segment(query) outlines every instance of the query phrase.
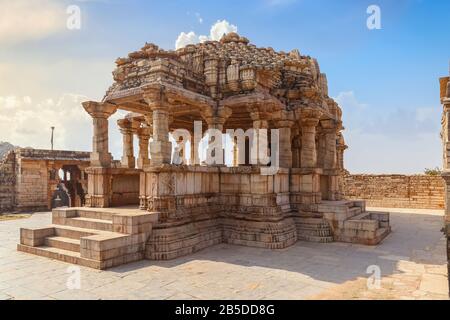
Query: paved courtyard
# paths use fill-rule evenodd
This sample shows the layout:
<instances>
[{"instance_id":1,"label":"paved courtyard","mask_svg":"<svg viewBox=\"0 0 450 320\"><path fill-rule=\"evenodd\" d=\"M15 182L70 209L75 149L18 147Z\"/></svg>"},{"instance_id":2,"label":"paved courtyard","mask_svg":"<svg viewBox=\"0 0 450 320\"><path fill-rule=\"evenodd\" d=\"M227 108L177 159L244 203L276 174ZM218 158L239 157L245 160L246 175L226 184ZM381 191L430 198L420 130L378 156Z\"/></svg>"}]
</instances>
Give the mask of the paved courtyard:
<instances>
[{"instance_id":1,"label":"paved courtyard","mask_svg":"<svg viewBox=\"0 0 450 320\"><path fill-rule=\"evenodd\" d=\"M380 209L391 212L391 223L393 231L380 245L372 247L339 243L323 244L300 242L289 248L275 251L222 244L173 261L142 261L102 271L82 267L78 269L66 263L17 252L16 247L19 240L19 227L46 226L51 222L50 213L38 213L27 219L7 221L0 221L0 299L448 299L447 267L445 253L446 245L444 236L441 232L443 212L430 210L394 209ZM381 275L381 283L374 281L378 269ZM76 278L79 270L80 280L78 289Z\"/></svg>"}]
</instances>

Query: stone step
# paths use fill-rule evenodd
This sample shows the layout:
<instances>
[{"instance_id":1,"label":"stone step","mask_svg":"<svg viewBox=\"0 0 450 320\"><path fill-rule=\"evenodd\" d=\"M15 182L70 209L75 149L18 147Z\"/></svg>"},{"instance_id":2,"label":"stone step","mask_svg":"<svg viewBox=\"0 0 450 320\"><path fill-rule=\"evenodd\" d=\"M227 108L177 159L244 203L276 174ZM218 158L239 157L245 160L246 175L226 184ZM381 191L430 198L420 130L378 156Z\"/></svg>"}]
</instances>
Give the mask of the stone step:
<instances>
[{"instance_id":1,"label":"stone step","mask_svg":"<svg viewBox=\"0 0 450 320\"><path fill-rule=\"evenodd\" d=\"M47 246L70 251L75 252L80 252L80 240L78 239L69 238L57 236L50 236L52 237L47 237L45 240L45 245Z\"/></svg>"},{"instance_id":2,"label":"stone step","mask_svg":"<svg viewBox=\"0 0 450 320\"><path fill-rule=\"evenodd\" d=\"M77 212L78 217L91 219L102 220L112 221L112 219L113 213L109 212L102 211L88 210L78 209Z\"/></svg>"},{"instance_id":3,"label":"stone step","mask_svg":"<svg viewBox=\"0 0 450 320\"><path fill-rule=\"evenodd\" d=\"M350 216L354 216L362 213L362 208L360 207L355 206L350 208L349 209Z\"/></svg>"},{"instance_id":4,"label":"stone step","mask_svg":"<svg viewBox=\"0 0 450 320\"><path fill-rule=\"evenodd\" d=\"M325 229L321 230L303 229L297 229L299 234L303 236L309 236L324 237L328 237L332 236L331 232L332 231L328 229L328 230Z\"/></svg>"},{"instance_id":5,"label":"stone step","mask_svg":"<svg viewBox=\"0 0 450 320\"><path fill-rule=\"evenodd\" d=\"M351 217L351 220L371 220L370 217L370 213L368 212L362 212L364 213L359 213L358 215Z\"/></svg>"},{"instance_id":6,"label":"stone step","mask_svg":"<svg viewBox=\"0 0 450 320\"><path fill-rule=\"evenodd\" d=\"M64 225L52 225L55 231L53 235L66 238L77 239L79 240L80 238L97 234L98 232L97 230L82 228L75 227Z\"/></svg>"},{"instance_id":7,"label":"stone step","mask_svg":"<svg viewBox=\"0 0 450 320\"><path fill-rule=\"evenodd\" d=\"M91 229L105 231L111 231L112 233L113 227L112 221L98 219L94 219L81 217L76 217L74 218L70 218L66 219L65 225L85 229Z\"/></svg>"},{"instance_id":8,"label":"stone step","mask_svg":"<svg viewBox=\"0 0 450 320\"><path fill-rule=\"evenodd\" d=\"M314 230L318 229L321 230L325 229L325 230L329 229L329 225L323 223L319 224L309 224L297 223L296 226L299 229L303 229L307 230L311 229Z\"/></svg>"},{"instance_id":9,"label":"stone step","mask_svg":"<svg viewBox=\"0 0 450 320\"><path fill-rule=\"evenodd\" d=\"M311 242L326 243L330 243L334 241L332 236L323 237L317 236L301 235L299 235L297 236L298 240Z\"/></svg>"},{"instance_id":10,"label":"stone step","mask_svg":"<svg viewBox=\"0 0 450 320\"><path fill-rule=\"evenodd\" d=\"M329 225L325 220L321 218L316 218L309 217L305 218L300 218L296 219L297 234L298 240L313 242L326 243L333 242L333 238L331 229Z\"/></svg>"},{"instance_id":11,"label":"stone step","mask_svg":"<svg viewBox=\"0 0 450 320\"><path fill-rule=\"evenodd\" d=\"M380 237L382 239L387 236L390 232L390 227L386 228L382 227L384 228L380 228L376 230L376 237Z\"/></svg>"},{"instance_id":12,"label":"stone step","mask_svg":"<svg viewBox=\"0 0 450 320\"><path fill-rule=\"evenodd\" d=\"M17 249L20 251L37 255L44 257L61 261L72 264L75 264L89 267L97 269L103 269L102 262L84 258L81 258L80 254L81 253L62 249L48 246L43 246L35 247L18 244Z\"/></svg>"}]
</instances>

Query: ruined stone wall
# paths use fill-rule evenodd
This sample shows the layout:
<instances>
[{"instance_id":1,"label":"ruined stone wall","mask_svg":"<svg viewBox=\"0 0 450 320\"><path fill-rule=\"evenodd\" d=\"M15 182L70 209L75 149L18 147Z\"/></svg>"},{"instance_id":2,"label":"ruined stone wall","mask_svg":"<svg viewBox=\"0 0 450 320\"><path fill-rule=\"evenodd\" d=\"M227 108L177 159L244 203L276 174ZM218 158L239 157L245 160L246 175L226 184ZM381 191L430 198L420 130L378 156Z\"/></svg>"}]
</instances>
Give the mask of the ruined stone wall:
<instances>
[{"instance_id":1,"label":"ruined stone wall","mask_svg":"<svg viewBox=\"0 0 450 320\"><path fill-rule=\"evenodd\" d=\"M48 178L47 165L45 161L27 161L22 159L18 159L20 168L17 173L16 194L16 208L19 210L45 210L48 206L48 192L47 188Z\"/></svg>"},{"instance_id":2,"label":"ruined stone wall","mask_svg":"<svg viewBox=\"0 0 450 320\"><path fill-rule=\"evenodd\" d=\"M75 164L82 168L86 167L89 162L89 153L83 152L69 151L26 149L16 148L5 155L3 159L0 159L0 212L13 211L35 211L48 210L51 203L51 198L55 187L54 180L50 180L50 169L58 168L65 164Z\"/></svg>"},{"instance_id":3,"label":"ruined stone wall","mask_svg":"<svg viewBox=\"0 0 450 320\"><path fill-rule=\"evenodd\" d=\"M444 209L444 204L445 184L443 179L439 176L414 175L346 175L344 179L344 187L345 197L350 200L366 200L367 206L380 207L405 208Z\"/></svg>"},{"instance_id":4,"label":"ruined stone wall","mask_svg":"<svg viewBox=\"0 0 450 320\"><path fill-rule=\"evenodd\" d=\"M4 211L8 211L12 210L14 206L15 180L15 155L12 150L5 155L3 159L0 159L0 212Z\"/></svg>"}]
</instances>

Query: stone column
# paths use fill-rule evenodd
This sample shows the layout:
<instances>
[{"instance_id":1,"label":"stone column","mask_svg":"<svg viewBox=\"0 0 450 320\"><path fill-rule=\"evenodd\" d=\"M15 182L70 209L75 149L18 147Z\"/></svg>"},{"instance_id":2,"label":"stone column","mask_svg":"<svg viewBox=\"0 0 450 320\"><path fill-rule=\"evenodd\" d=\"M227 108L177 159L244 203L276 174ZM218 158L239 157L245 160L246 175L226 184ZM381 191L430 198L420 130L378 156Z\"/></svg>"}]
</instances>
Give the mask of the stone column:
<instances>
[{"instance_id":1,"label":"stone column","mask_svg":"<svg viewBox=\"0 0 450 320\"><path fill-rule=\"evenodd\" d=\"M260 150L261 144L265 141L268 149L269 145L268 136L268 127L269 128L267 120L262 120L258 119L253 121L254 136L253 139L254 146L250 146L251 149L255 148L255 153L256 159L252 159L252 153L249 158L253 160L252 161L251 163L257 163L257 165L266 165L265 163L261 163L261 156L267 156L268 157L270 155L267 149L265 153L263 150ZM259 131L263 129L267 130L266 132L261 131ZM264 152L263 155L260 154L260 152Z\"/></svg>"},{"instance_id":2,"label":"stone column","mask_svg":"<svg viewBox=\"0 0 450 320\"><path fill-rule=\"evenodd\" d=\"M91 207L108 207L111 203L111 164L112 158L108 148L108 119L117 109L117 107L108 103L86 102L83 105L84 109L92 116L94 129L93 140L93 150L91 154L91 167L87 168L86 172L88 175L88 192L86 196L86 206Z\"/></svg>"},{"instance_id":3,"label":"stone column","mask_svg":"<svg viewBox=\"0 0 450 320\"><path fill-rule=\"evenodd\" d=\"M93 119L93 149L91 155L91 167L110 167L112 159L110 152L109 154L108 139L108 118L117 111L117 106L107 103L101 103L89 101L82 104L85 110L90 114Z\"/></svg>"},{"instance_id":4,"label":"stone column","mask_svg":"<svg viewBox=\"0 0 450 320\"><path fill-rule=\"evenodd\" d=\"M143 98L150 108L152 112L152 130L153 128L152 136L153 140L150 144L150 150L152 161L151 159L152 165L158 166L164 164L170 164L171 161L172 145L169 139L169 104L163 86L154 86L146 89L145 93L143 94Z\"/></svg>"},{"instance_id":5,"label":"stone column","mask_svg":"<svg viewBox=\"0 0 450 320\"><path fill-rule=\"evenodd\" d=\"M137 162L137 168L142 169L146 166L150 164L149 153L150 128L146 126L142 127L137 130L137 134L139 143L139 154Z\"/></svg>"},{"instance_id":6,"label":"stone column","mask_svg":"<svg viewBox=\"0 0 450 320\"><path fill-rule=\"evenodd\" d=\"M232 136L233 150L233 159L232 166L234 167L238 167L239 165L239 148L236 139L235 140Z\"/></svg>"},{"instance_id":7,"label":"stone column","mask_svg":"<svg viewBox=\"0 0 450 320\"><path fill-rule=\"evenodd\" d=\"M123 153L121 161L122 167L129 168L135 168L136 161L134 156L133 135L133 129L132 122L128 119L121 119L117 121L117 122L121 132L123 136Z\"/></svg>"},{"instance_id":8,"label":"stone column","mask_svg":"<svg viewBox=\"0 0 450 320\"><path fill-rule=\"evenodd\" d=\"M337 152L337 168L340 170L344 170L344 152L348 147L345 143L342 133L338 133L337 138L337 148L336 146Z\"/></svg>"},{"instance_id":9,"label":"stone column","mask_svg":"<svg viewBox=\"0 0 450 320\"><path fill-rule=\"evenodd\" d=\"M316 141L315 143L316 135L316 126L318 125L319 119L315 118L307 118L301 120L301 128L302 132L301 145L301 157L300 161L301 161L302 168L315 168L317 165L317 158Z\"/></svg>"},{"instance_id":10,"label":"stone column","mask_svg":"<svg viewBox=\"0 0 450 320\"><path fill-rule=\"evenodd\" d=\"M201 139L201 134L199 137L195 137L195 129L194 131L189 133L191 133L191 138L190 142L191 148L191 152L190 165L200 165L199 150L199 143Z\"/></svg>"},{"instance_id":11,"label":"stone column","mask_svg":"<svg viewBox=\"0 0 450 320\"><path fill-rule=\"evenodd\" d=\"M214 116L206 116L205 119L208 125L208 130L213 129L215 129L223 133L224 125L224 124L230 115L231 115L232 111L230 108L224 107L220 107ZM224 166L225 162L225 155L222 148L222 163Z\"/></svg>"},{"instance_id":12,"label":"stone column","mask_svg":"<svg viewBox=\"0 0 450 320\"><path fill-rule=\"evenodd\" d=\"M157 108L153 108L153 141L150 147L153 165L170 164L171 160L172 146L171 142L169 140L169 115L167 110L159 107Z\"/></svg>"},{"instance_id":13,"label":"stone column","mask_svg":"<svg viewBox=\"0 0 450 320\"><path fill-rule=\"evenodd\" d=\"M336 125L334 120L324 120L320 122L323 129L325 140L325 144L324 165L324 169L333 169L337 168L337 150L336 148L337 144Z\"/></svg>"},{"instance_id":14,"label":"stone column","mask_svg":"<svg viewBox=\"0 0 450 320\"><path fill-rule=\"evenodd\" d=\"M294 122L290 120L282 120L275 123L279 132L279 166L282 168L292 168L292 159L291 128Z\"/></svg>"}]
</instances>

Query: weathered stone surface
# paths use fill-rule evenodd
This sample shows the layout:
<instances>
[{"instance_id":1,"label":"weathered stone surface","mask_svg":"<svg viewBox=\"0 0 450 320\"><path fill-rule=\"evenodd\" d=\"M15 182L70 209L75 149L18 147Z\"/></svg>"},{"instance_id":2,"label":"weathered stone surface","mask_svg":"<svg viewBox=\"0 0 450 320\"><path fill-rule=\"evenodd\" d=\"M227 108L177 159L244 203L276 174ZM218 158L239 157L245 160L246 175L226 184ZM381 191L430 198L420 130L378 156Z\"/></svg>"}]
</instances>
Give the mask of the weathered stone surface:
<instances>
[{"instance_id":1,"label":"weathered stone surface","mask_svg":"<svg viewBox=\"0 0 450 320\"><path fill-rule=\"evenodd\" d=\"M344 176L344 193L346 198L355 200L360 199L365 200L368 206L375 207L408 208L429 209L444 209L445 181L439 176L417 175L363 175L349 174Z\"/></svg>"},{"instance_id":2,"label":"weathered stone surface","mask_svg":"<svg viewBox=\"0 0 450 320\"><path fill-rule=\"evenodd\" d=\"M53 202L57 186L63 184L69 201L66 205L73 206L79 206L84 204L84 195L87 190L87 180L84 173L89 164L89 153L72 151L47 150L16 148L7 153L4 158L0 160L0 211L44 211L50 209L56 205ZM65 173L63 178L58 176L58 170L63 170ZM70 178L66 177L70 173Z\"/></svg>"}]
</instances>

